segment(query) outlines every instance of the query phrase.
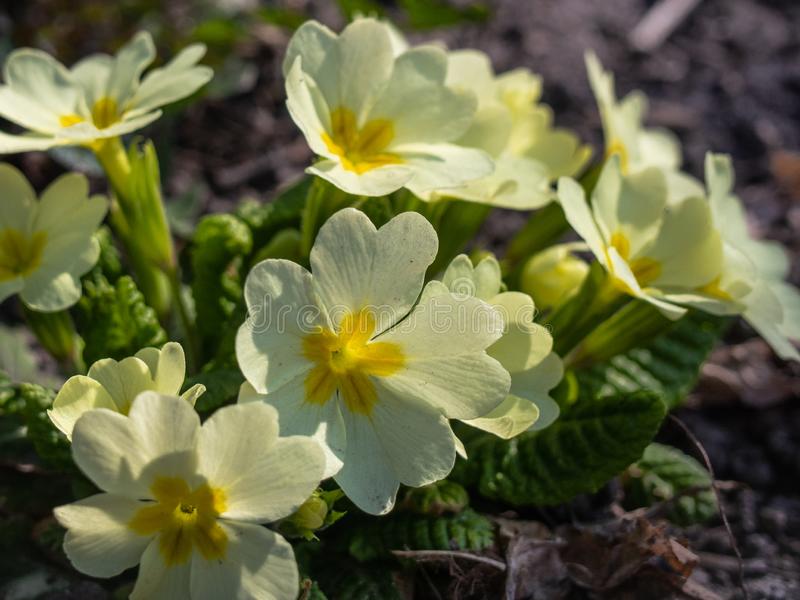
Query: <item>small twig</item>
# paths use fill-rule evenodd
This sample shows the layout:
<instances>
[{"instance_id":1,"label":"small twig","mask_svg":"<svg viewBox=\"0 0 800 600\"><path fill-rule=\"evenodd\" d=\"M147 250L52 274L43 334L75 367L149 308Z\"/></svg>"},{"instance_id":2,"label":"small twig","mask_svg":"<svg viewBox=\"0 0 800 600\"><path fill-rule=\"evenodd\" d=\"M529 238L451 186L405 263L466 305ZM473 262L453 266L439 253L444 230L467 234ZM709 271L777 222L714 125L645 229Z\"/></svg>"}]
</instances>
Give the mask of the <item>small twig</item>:
<instances>
[{"instance_id":1,"label":"small twig","mask_svg":"<svg viewBox=\"0 0 800 600\"><path fill-rule=\"evenodd\" d=\"M739 581L745 600L749 600L749 593L745 584L744 571L744 561L731 527L722 500L711 461L704 447L684 422L674 415L670 414L668 416L673 423L680 427L693 444L702 457L711 478L712 482L711 486L715 495L721 517L729 538L731 546L738 560L738 573Z\"/></svg>"},{"instance_id":2,"label":"small twig","mask_svg":"<svg viewBox=\"0 0 800 600\"><path fill-rule=\"evenodd\" d=\"M393 550L392 554L401 558L409 558L421 561L429 560L433 561L437 560L460 559L468 560L489 565L496 569L504 572L506 569L506 564L498 560L475 554L464 552L436 550Z\"/></svg>"}]
</instances>

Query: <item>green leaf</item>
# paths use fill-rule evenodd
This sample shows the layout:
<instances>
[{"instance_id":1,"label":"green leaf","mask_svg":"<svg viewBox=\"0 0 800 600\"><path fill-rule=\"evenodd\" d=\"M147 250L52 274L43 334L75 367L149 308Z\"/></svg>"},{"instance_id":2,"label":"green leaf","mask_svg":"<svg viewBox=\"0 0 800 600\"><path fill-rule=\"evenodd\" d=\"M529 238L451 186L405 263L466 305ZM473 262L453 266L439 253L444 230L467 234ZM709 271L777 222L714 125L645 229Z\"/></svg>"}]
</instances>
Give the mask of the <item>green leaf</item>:
<instances>
[{"instance_id":1,"label":"green leaf","mask_svg":"<svg viewBox=\"0 0 800 600\"><path fill-rule=\"evenodd\" d=\"M647 343L616 356L607 361L576 372L583 395L593 397L631 392L644 389L656 392L671 409L679 405L694 385L702 365L728 325L728 320L698 311L691 311L664 334Z\"/></svg>"},{"instance_id":2,"label":"green leaf","mask_svg":"<svg viewBox=\"0 0 800 600\"><path fill-rule=\"evenodd\" d=\"M414 512L436 516L446 513L459 513L469 505L469 496L467 492L460 484L447 480L442 480L431 484L417 488L408 488L402 502L403 508Z\"/></svg>"},{"instance_id":3,"label":"green leaf","mask_svg":"<svg viewBox=\"0 0 800 600\"><path fill-rule=\"evenodd\" d=\"M323 588L330 598L346 600L402 600L391 571L386 568L379 568L356 565L344 562L339 569L328 578L324 579L320 578L323 584Z\"/></svg>"},{"instance_id":4,"label":"green leaf","mask_svg":"<svg viewBox=\"0 0 800 600\"><path fill-rule=\"evenodd\" d=\"M70 470L74 469L72 461L70 444L66 438L52 423L47 415L47 411L51 406L55 396L54 392L39 385L24 383L19 386L18 396L25 402L24 414L27 430L27 436L32 443L38 455L47 465L60 470Z\"/></svg>"},{"instance_id":5,"label":"green leaf","mask_svg":"<svg viewBox=\"0 0 800 600\"><path fill-rule=\"evenodd\" d=\"M312 177L306 176L291 185L281 192L279 196L267 204L262 201L251 199L244 202L237 208L236 215L247 224L251 231L253 240L253 248L259 250L269 243L278 231L287 228L299 228L302 214L306 200L312 181Z\"/></svg>"},{"instance_id":6,"label":"green leaf","mask_svg":"<svg viewBox=\"0 0 800 600\"><path fill-rule=\"evenodd\" d=\"M233 315L242 298L246 264L246 257L252 250L252 234L245 222L235 216L227 214L218 214L205 217L198 225L193 242L191 253L192 271L192 288L197 314L197 328L202 338L203 348L216 349L225 332L225 325Z\"/></svg>"},{"instance_id":7,"label":"green leaf","mask_svg":"<svg viewBox=\"0 0 800 600\"><path fill-rule=\"evenodd\" d=\"M146 304L142 294L131 277L122 276L112 285L101 272L94 272L90 277L84 278L83 285L84 291L75 311L76 323L85 343L83 354L84 361L88 366L100 359L108 357L118 359L133 355L142 348L150 346L159 346L167 341L167 336L160 324L154 310Z\"/></svg>"},{"instance_id":8,"label":"green leaf","mask_svg":"<svg viewBox=\"0 0 800 600\"><path fill-rule=\"evenodd\" d=\"M384 12L383 8L380 3L374 0L338 0L340 9L347 20L351 21L359 16L381 16Z\"/></svg>"},{"instance_id":9,"label":"green leaf","mask_svg":"<svg viewBox=\"0 0 800 600\"><path fill-rule=\"evenodd\" d=\"M709 473L698 461L675 448L656 443L647 446L641 459L628 470L625 482L626 494L625 501L629 508L647 506L670 499L682 491L692 488L706 488L678 498L672 505L668 515L671 520L680 525L686 525L705 522L717 512L716 496L711 488L712 481Z\"/></svg>"},{"instance_id":10,"label":"green leaf","mask_svg":"<svg viewBox=\"0 0 800 600\"><path fill-rule=\"evenodd\" d=\"M240 386L244 383L244 378L239 370L234 368L216 368L212 362L210 368L186 380L185 389L199 383L205 385L206 390L198 399L196 405L197 412L209 412L223 405L232 403L236 400Z\"/></svg>"},{"instance_id":11,"label":"green leaf","mask_svg":"<svg viewBox=\"0 0 800 600\"><path fill-rule=\"evenodd\" d=\"M374 518L365 517L350 524L350 536L348 545L350 554L359 561L367 561L391 556L391 550L451 550L480 551L494 544L494 527L490 520L470 509L466 509L457 515L435 516L399 512L386 517Z\"/></svg>"},{"instance_id":12,"label":"green leaf","mask_svg":"<svg viewBox=\"0 0 800 600\"><path fill-rule=\"evenodd\" d=\"M400 0L400 4L405 10L408 16L409 25L416 29L426 29L453 25L465 22L474 22L478 23L486 21L490 15L490 11L487 5L482 3L476 3L463 7L454 6L444 0Z\"/></svg>"},{"instance_id":13,"label":"green leaf","mask_svg":"<svg viewBox=\"0 0 800 600\"><path fill-rule=\"evenodd\" d=\"M484 433L465 441L469 459L450 475L466 484L477 484L480 493L487 498L501 500L515 506L531 505L542 506L563 503L582 493L595 492L608 481L640 458L644 450L654 437L665 415L665 404L655 395L648 392L638 392L631 394L605 397L597 400L582 400L563 410L558 420L542 431L524 433L510 440L503 440Z\"/></svg>"}]
</instances>

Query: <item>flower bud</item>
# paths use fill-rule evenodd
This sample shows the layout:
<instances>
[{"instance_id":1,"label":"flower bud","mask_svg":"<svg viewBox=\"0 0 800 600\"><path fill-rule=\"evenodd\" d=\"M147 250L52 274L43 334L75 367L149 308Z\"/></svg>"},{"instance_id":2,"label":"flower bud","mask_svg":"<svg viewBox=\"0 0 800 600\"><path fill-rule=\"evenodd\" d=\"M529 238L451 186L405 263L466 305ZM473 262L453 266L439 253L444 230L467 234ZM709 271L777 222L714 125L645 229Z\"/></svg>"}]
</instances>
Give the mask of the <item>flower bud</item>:
<instances>
[{"instance_id":1,"label":"flower bud","mask_svg":"<svg viewBox=\"0 0 800 600\"><path fill-rule=\"evenodd\" d=\"M550 309L560 304L572 295L581 285L589 269L588 264L571 253L585 247L581 244L570 243L553 246L531 257L524 266L521 276L521 290L533 298L537 309L542 310Z\"/></svg>"}]
</instances>

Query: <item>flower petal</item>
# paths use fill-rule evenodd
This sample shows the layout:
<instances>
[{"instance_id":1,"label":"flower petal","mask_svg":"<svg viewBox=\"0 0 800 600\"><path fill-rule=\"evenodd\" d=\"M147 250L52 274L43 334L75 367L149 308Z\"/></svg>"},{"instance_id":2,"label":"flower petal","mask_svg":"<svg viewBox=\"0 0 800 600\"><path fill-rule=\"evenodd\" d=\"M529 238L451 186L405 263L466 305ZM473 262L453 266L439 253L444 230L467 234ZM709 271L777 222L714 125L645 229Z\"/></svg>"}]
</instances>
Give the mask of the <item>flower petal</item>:
<instances>
[{"instance_id":1,"label":"flower petal","mask_svg":"<svg viewBox=\"0 0 800 600\"><path fill-rule=\"evenodd\" d=\"M303 336L315 331L317 326L327 326L327 316L320 309L313 292L311 274L293 261L269 259L260 263L253 268L247 278L244 291L249 313L248 320L240 327L236 340L236 354L239 365L246 378L259 393L266 393L279 388L299 375L311 369L313 365L303 354Z\"/></svg>"},{"instance_id":2,"label":"flower petal","mask_svg":"<svg viewBox=\"0 0 800 600\"><path fill-rule=\"evenodd\" d=\"M211 68L197 64L207 51L204 44L192 44L184 49L163 67L157 68L150 71L143 80L129 102L127 107L131 114L142 114L189 96L208 82L214 76Z\"/></svg>"},{"instance_id":3,"label":"flower petal","mask_svg":"<svg viewBox=\"0 0 800 600\"><path fill-rule=\"evenodd\" d=\"M412 168L413 177L406 187L417 195L423 196L426 192L435 191L445 195L445 189L457 187L465 183L491 174L494 169L494 164L490 156L482 150L462 147L454 144L439 143L435 144L409 143L394 147L393 151L400 155L404 162Z\"/></svg>"},{"instance_id":4,"label":"flower petal","mask_svg":"<svg viewBox=\"0 0 800 600\"><path fill-rule=\"evenodd\" d=\"M20 135L10 135L0 131L0 154L9 154L34 151L43 151L57 146L70 144L68 140L60 140L50 136Z\"/></svg>"},{"instance_id":5,"label":"flower petal","mask_svg":"<svg viewBox=\"0 0 800 600\"><path fill-rule=\"evenodd\" d=\"M426 269L432 263L437 251L438 242L434 229L427 220L418 213L408 212L397 216L377 230L365 214L350 207L338 212L325 223L320 230L310 256L310 261L314 275L313 284L335 327L347 315L371 306L376 320L375 336L404 317L416 301L423 286Z\"/></svg>"},{"instance_id":6,"label":"flower petal","mask_svg":"<svg viewBox=\"0 0 800 600\"><path fill-rule=\"evenodd\" d=\"M447 55L441 48L430 46L423 46L408 50L397 58L388 84L368 115L367 120L387 119L392 122L394 136L389 147L407 143L431 143L452 141L465 133L470 126L477 107L477 100L473 92L448 88L444 84L447 71Z\"/></svg>"},{"instance_id":7,"label":"flower petal","mask_svg":"<svg viewBox=\"0 0 800 600\"><path fill-rule=\"evenodd\" d=\"M464 420L466 424L491 433L503 439L510 439L531 427L539 419L539 408L529 400L509 395L504 401L488 414L476 419Z\"/></svg>"},{"instance_id":8,"label":"flower petal","mask_svg":"<svg viewBox=\"0 0 800 600\"><path fill-rule=\"evenodd\" d=\"M6 60L4 68L4 81L14 91L13 103L14 109L6 104L5 108L12 108L11 112L1 111L1 115L13 121L20 119L19 124L36 131L49 132L59 129L59 116L73 115L82 111L80 90L67 69L46 52L29 48L22 48L12 52ZM36 108L15 109L21 97ZM45 117L45 113L49 113L52 117Z\"/></svg>"},{"instance_id":9,"label":"flower petal","mask_svg":"<svg viewBox=\"0 0 800 600\"><path fill-rule=\"evenodd\" d=\"M411 397L396 394L383 384L383 379L375 379L378 390L378 400L371 415L371 419L378 440L385 452L388 462L394 474L402 484L416 487L428 484L446 477L452 469L455 459L455 447L453 433L446 418L432 407Z\"/></svg>"},{"instance_id":10,"label":"flower petal","mask_svg":"<svg viewBox=\"0 0 800 600\"><path fill-rule=\"evenodd\" d=\"M344 459L344 465L334 479L350 500L354 502L358 508L370 514L377 515L387 514L392 509L400 483L393 470L392 463L383 447L375 429L367 417L345 410L344 415L347 437L347 444Z\"/></svg>"},{"instance_id":11,"label":"flower petal","mask_svg":"<svg viewBox=\"0 0 800 600\"><path fill-rule=\"evenodd\" d=\"M134 94L139 85L141 75L147 66L152 63L156 55L155 45L149 32L143 30L137 34L118 51L114 58L113 66L109 75L105 92L106 96L115 100L119 109L123 108Z\"/></svg>"},{"instance_id":12,"label":"flower petal","mask_svg":"<svg viewBox=\"0 0 800 600\"><path fill-rule=\"evenodd\" d=\"M155 383L157 392L167 395L178 395L183 385L185 377L186 366L184 350L180 344L173 342L168 342L162 348L160 352L156 370L152 373Z\"/></svg>"},{"instance_id":13,"label":"flower petal","mask_svg":"<svg viewBox=\"0 0 800 600\"><path fill-rule=\"evenodd\" d=\"M22 232L27 232L32 224L32 220L37 206L35 192L26 178L18 169L7 163L0 163L0 187L3 191L3 200L0 204L0 229L12 228Z\"/></svg>"},{"instance_id":14,"label":"flower petal","mask_svg":"<svg viewBox=\"0 0 800 600\"><path fill-rule=\"evenodd\" d=\"M325 459L318 443L305 437L278 438L278 411L262 402L249 402L226 407L219 410L203 425L198 442L199 470L214 486L223 488L226 496L226 509L222 516L229 519L254 522L271 522L287 516L296 510L311 494L322 479Z\"/></svg>"},{"instance_id":15,"label":"flower petal","mask_svg":"<svg viewBox=\"0 0 800 600\"><path fill-rule=\"evenodd\" d=\"M128 412L133 401L141 392L155 390L155 386L150 370L145 362L136 357L128 357L118 362L113 359L102 359L94 363L89 369L88 377L97 380L106 390L117 405L117 411Z\"/></svg>"},{"instance_id":16,"label":"flower petal","mask_svg":"<svg viewBox=\"0 0 800 600\"><path fill-rule=\"evenodd\" d=\"M488 301L496 296L500 291L502 284L502 278L500 266L496 259L492 256L485 258L477 265L473 267L472 262L467 255L461 254L452 260L443 274L442 281L455 296L473 296L481 300Z\"/></svg>"},{"instance_id":17,"label":"flower petal","mask_svg":"<svg viewBox=\"0 0 800 600\"><path fill-rule=\"evenodd\" d=\"M87 411L99 408L104 408L115 411L117 407L113 400L99 382L86 376L79 375L71 377L62 387L53 402L52 407L47 414L55 426L69 438L71 438L75 422Z\"/></svg>"},{"instance_id":18,"label":"flower petal","mask_svg":"<svg viewBox=\"0 0 800 600\"><path fill-rule=\"evenodd\" d=\"M132 406L129 417L103 409L89 411L79 418L73 429L73 457L77 465L97 486L106 491L132 498L148 498L150 480L143 473L146 467L156 459L161 460L163 467L159 475L172 474L183 476L194 469L194 453L195 441L199 427L199 418L193 408L186 402L177 398L161 396L153 392L145 392L139 396Z\"/></svg>"},{"instance_id":19,"label":"flower petal","mask_svg":"<svg viewBox=\"0 0 800 600\"><path fill-rule=\"evenodd\" d=\"M572 227L588 245L595 256L601 263L606 264L605 247L606 243L595 221L591 210L587 202L584 190L573 178L561 177L558 183L558 199L564 211L566 219Z\"/></svg>"},{"instance_id":20,"label":"flower petal","mask_svg":"<svg viewBox=\"0 0 800 600\"><path fill-rule=\"evenodd\" d=\"M192 559L190 594L191 600L218 600L223 598L241 600L257 599L270 600L292 600L297 596L299 585L299 575L292 547L283 537L261 526L244 523L224 521L221 525L229 540L224 558L207 561L197 552Z\"/></svg>"},{"instance_id":21,"label":"flower petal","mask_svg":"<svg viewBox=\"0 0 800 600\"><path fill-rule=\"evenodd\" d=\"M137 534L126 525L137 511L145 504L136 500L110 494L97 494L68 505L58 507L54 509L54 514L60 525L68 529L64 541L64 550L72 565L79 571L93 577L112 577L138 564L151 539Z\"/></svg>"},{"instance_id":22,"label":"flower petal","mask_svg":"<svg viewBox=\"0 0 800 600\"><path fill-rule=\"evenodd\" d=\"M526 294L519 292L504 292L490 299L492 306L502 314L504 325L504 334L486 352L501 363L512 374L532 367L540 362L550 353L553 343L552 337L546 328L534 322L535 310L533 300Z\"/></svg>"},{"instance_id":23,"label":"flower petal","mask_svg":"<svg viewBox=\"0 0 800 600\"><path fill-rule=\"evenodd\" d=\"M188 561L184 564L171 566L166 565L160 551L158 539L153 539L143 553L136 582L133 590L129 596L130 600L174 600L180 598L190 598L190 583L192 571L192 563Z\"/></svg>"},{"instance_id":24,"label":"flower petal","mask_svg":"<svg viewBox=\"0 0 800 600\"><path fill-rule=\"evenodd\" d=\"M403 187L413 176L413 172L408 165L401 164L378 167L361 174L344 168L339 161L325 159L319 161L307 168L306 172L322 178L349 194L374 197L385 196ZM325 151L324 155L329 153Z\"/></svg>"},{"instance_id":25,"label":"flower petal","mask_svg":"<svg viewBox=\"0 0 800 600\"><path fill-rule=\"evenodd\" d=\"M266 403L278 410L280 432L281 436L308 436L317 442L323 450L325 462L322 478L327 478L336 474L342 468L342 458L345 452L346 438L344 423L338 401L333 397L322 405L306 403L304 384L306 375L302 374L280 388L267 395L258 394L249 383L243 384L240 391L238 403L261 401Z\"/></svg>"}]
</instances>

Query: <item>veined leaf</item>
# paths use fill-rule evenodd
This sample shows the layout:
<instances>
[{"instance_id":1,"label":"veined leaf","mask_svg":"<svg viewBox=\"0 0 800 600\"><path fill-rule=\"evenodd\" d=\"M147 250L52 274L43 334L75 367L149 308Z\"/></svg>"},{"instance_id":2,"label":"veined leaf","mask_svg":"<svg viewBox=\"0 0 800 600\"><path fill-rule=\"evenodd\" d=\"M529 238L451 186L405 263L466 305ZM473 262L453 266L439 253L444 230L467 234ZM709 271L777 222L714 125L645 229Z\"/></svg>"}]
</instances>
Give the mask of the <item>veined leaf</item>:
<instances>
[{"instance_id":1,"label":"veined leaf","mask_svg":"<svg viewBox=\"0 0 800 600\"><path fill-rule=\"evenodd\" d=\"M607 361L576 372L583 396L593 397L632 392L638 390L649 390L658 394L671 409L681 403L696 381L701 367L727 326L729 320L697 311L692 311L666 332L649 342L614 357Z\"/></svg>"},{"instance_id":2,"label":"veined leaf","mask_svg":"<svg viewBox=\"0 0 800 600\"><path fill-rule=\"evenodd\" d=\"M712 481L709 473L698 461L675 448L653 442L646 448L642 458L629 468L625 479L626 503L630 508L649 505L670 499L685 490L692 488L704 488L676 499L668 513L671 520L680 525L704 522L717 512L716 496L711 488Z\"/></svg>"},{"instance_id":3,"label":"veined leaf","mask_svg":"<svg viewBox=\"0 0 800 600\"><path fill-rule=\"evenodd\" d=\"M610 396L595 400L581 400L563 410L558 420L544 430L524 433L510 440L502 440L484 433L465 441L469 458L450 478L458 477L464 484L477 484L480 493L486 497L507 502L515 506L530 505L552 505L568 501L578 494L596 491L613 477L638 460L655 435L665 415L666 405L655 395L647 391L630 394Z\"/></svg>"},{"instance_id":4,"label":"veined leaf","mask_svg":"<svg viewBox=\"0 0 800 600\"><path fill-rule=\"evenodd\" d=\"M466 509L457 515L441 516L433 516L399 512L388 517L368 518L350 524L351 532L348 546L351 555L359 561L365 561L390 557L392 550L455 550L480 551L492 545L494 541L494 527L490 520L470 509Z\"/></svg>"}]
</instances>

